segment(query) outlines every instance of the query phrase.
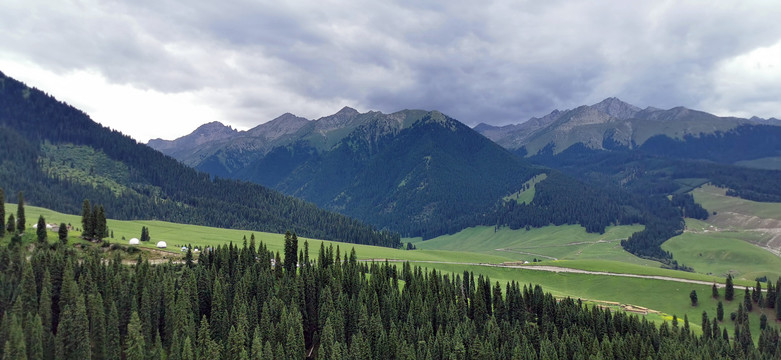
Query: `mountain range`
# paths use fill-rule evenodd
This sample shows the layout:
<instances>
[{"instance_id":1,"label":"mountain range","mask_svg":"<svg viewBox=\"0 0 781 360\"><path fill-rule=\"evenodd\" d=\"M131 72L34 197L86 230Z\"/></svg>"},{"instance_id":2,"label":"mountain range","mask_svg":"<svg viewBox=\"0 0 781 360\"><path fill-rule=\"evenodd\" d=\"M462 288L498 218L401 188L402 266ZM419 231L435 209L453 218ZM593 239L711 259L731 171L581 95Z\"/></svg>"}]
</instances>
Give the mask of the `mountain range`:
<instances>
[{"instance_id":1,"label":"mountain range","mask_svg":"<svg viewBox=\"0 0 781 360\"><path fill-rule=\"evenodd\" d=\"M389 114L374 111L365 113L346 107L335 114L315 120L306 120L288 113L247 131L237 132L221 124L206 124L191 134L173 141L151 140L149 145L195 168L217 176L229 177L259 183L362 220L412 236L431 236L459 230L465 225L474 225L489 213L501 198L519 190L531 177L543 172L459 122L437 111L405 110Z\"/></svg>"},{"instance_id":2,"label":"mountain range","mask_svg":"<svg viewBox=\"0 0 781 360\"><path fill-rule=\"evenodd\" d=\"M679 107L666 110L650 107L643 109L615 98L608 98L591 106L584 105L570 110L555 110L541 118L532 118L525 122L516 125L494 126L482 123L476 126L475 130L506 148L527 156L538 155L547 151L558 154L576 144L581 144L587 148L596 150L635 149L641 147L649 141L665 137L671 140L682 141L710 135L723 136L743 126L781 125L781 121L773 118L767 120L755 117L748 119L733 117L720 117L705 112ZM761 155L774 156L778 155L779 147Z\"/></svg>"},{"instance_id":3,"label":"mountain range","mask_svg":"<svg viewBox=\"0 0 781 360\"><path fill-rule=\"evenodd\" d=\"M340 214L323 210L310 203L252 183L215 178L186 166L120 133L97 124L81 111L0 72L0 187L6 192L8 201L14 201L18 192L23 192L27 203L73 214L80 213L82 201L87 198L94 204L104 205L108 216L115 219L151 219L219 227L283 233L288 230L295 231L301 236L394 247L400 246L399 234L383 231ZM203 133L219 137L212 131Z\"/></svg>"}]
</instances>

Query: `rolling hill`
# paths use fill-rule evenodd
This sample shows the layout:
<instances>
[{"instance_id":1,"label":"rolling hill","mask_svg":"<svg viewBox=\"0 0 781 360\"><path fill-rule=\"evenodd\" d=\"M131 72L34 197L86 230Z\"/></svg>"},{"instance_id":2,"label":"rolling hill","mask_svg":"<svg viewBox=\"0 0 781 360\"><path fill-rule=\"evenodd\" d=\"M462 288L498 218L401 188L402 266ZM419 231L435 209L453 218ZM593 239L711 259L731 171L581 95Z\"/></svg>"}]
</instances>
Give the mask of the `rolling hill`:
<instances>
[{"instance_id":1,"label":"rolling hill","mask_svg":"<svg viewBox=\"0 0 781 360\"><path fill-rule=\"evenodd\" d=\"M9 201L15 201L17 192L23 191L28 203L68 213L78 213L83 199L87 198L93 203L103 204L112 217L120 219L154 219L229 228L243 228L275 232L295 231L304 236L396 247L400 245L398 234L382 231L342 215L320 209L313 204L287 196L259 185L233 180L212 179L208 174L196 171L120 133L101 126L93 121L84 113L44 93L0 73L0 186L4 189Z\"/></svg>"}]
</instances>

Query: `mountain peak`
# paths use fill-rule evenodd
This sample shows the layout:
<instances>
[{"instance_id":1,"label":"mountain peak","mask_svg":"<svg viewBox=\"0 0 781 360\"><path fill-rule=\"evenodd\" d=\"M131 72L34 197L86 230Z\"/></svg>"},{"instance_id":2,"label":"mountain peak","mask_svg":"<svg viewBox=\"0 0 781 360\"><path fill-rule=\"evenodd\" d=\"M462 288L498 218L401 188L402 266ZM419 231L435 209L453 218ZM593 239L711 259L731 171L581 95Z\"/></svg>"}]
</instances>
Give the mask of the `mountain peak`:
<instances>
[{"instance_id":1,"label":"mountain peak","mask_svg":"<svg viewBox=\"0 0 781 360\"><path fill-rule=\"evenodd\" d=\"M355 115L359 115L360 113L355 109L348 106L345 106L335 114L333 115L346 116Z\"/></svg>"},{"instance_id":2,"label":"mountain peak","mask_svg":"<svg viewBox=\"0 0 781 360\"><path fill-rule=\"evenodd\" d=\"M627 119L632 117L641 110L639 107L632 105L621 100L616 97L609 97L598 103L591 106L591 108L601 111L613 117L620 119Z\"/></svg>"}]
</instances>

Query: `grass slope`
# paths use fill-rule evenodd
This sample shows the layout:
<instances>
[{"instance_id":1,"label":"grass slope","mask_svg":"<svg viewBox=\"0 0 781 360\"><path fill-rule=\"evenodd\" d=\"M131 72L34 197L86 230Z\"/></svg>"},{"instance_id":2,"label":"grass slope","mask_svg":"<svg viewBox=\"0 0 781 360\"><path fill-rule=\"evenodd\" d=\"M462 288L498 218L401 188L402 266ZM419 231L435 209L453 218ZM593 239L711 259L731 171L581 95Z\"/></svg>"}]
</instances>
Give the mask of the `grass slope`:
<instances>
[{"instance_id":1,"label":"grass slope","mask_svg":"<svg viewBox=\"0 0 781 360\"><path fill-rule=\"evenodd\" d=\"M628 238L632 233L642 230L642 226L619 226L607 227L605 234L587 233L583 227L576 225L567 225L563 226L551 226L526 230L515 230L504 228L494 231L494 227L485 226L468 228L452 235L446 235L424 241L417 239L410 239L419 250L455 250L494 255L506 258L506 261L531 261L535 258L541 260L568 259L572 260L585 259L596 259L620 261L658 267L658 262L641 259L625 251L620 245L620 240Z\"/></svg>"},{"instance_id":2,"label":"grass slope","mask_svg":"<svg viewBox=\"0 0 781 360\"><path fill-rule=\"evenodd\" d=\"M419 248L433 247L414 251L409 251L325 241L326 246L339 245L343 254L354 247L359 259L388 259L409 260L428 269L462 275L465 271L490 277L492 282L498 282L503 285L512 280L525 284L541 284L545 290L559 296L637 305L661 312L649 313L648 318L657 322L670 321L673 314L679 316L681 327L684 315L688 316L692 328L698 332L702 311L707 311L711 317L715 317L717 301L710 298L710 286L658 280L566 273L556 273L524 269L441 263L437 262L498 263L517 256L478 250L484 245L529 246L549 240L552 248L576 240L583 241L619 237L637 230L630 227L611 227L604 235L587 234L578 225L518 231L501 230L493 237L471 244L468 239L478 239L482 236L493 234L493 228L472 228L449 238L455 242L448 247L445 237L416 243ZM152 242L141 247L153 247L156 241L167 241L172 254L180 254L176 245L213 246L232 242L239 244L244 236L250 237L251 231L231 230L153 221L123 221L109 220L108 224L115 234L114 242L126 244L121 238L139 237L142 226L149 226ZM601 271L666 276L709 281L722 281L723 279L705 275L662 269L655 263L643 266L641 258L634 263L604 260L610 257L623 258L612 249L587 249L599 244L584 245L581 255L590 253L593 259L546 261L542 264ZM66 222L80 228L80 216L64 214L32 206L25 206L29 228L42 214L49 223ZM257 241L263 241L269 249L282 252L284 247L283 234L254 232ZM737 288L734 302L725 304L725 320L721 327L727 326L728 332L732 333L733 326L729 318L729 313L736 310L739 302L743 297L743 291ZM755 310L750 316L752 334L756 340L759 333L759 311ZM689 299L690 290L698 291L700 305L692 308ZM310 239L310 256L317 256L320 241ZM16 213L16 204L6 204L6 213ZM735 282L740 285L748 285L753 283L745 280ZM50 242L57 234L49 233ZM775 315L767 312L769 318ZM72 237L79 233L71 232Z\"/></svg>"}]
</instances>

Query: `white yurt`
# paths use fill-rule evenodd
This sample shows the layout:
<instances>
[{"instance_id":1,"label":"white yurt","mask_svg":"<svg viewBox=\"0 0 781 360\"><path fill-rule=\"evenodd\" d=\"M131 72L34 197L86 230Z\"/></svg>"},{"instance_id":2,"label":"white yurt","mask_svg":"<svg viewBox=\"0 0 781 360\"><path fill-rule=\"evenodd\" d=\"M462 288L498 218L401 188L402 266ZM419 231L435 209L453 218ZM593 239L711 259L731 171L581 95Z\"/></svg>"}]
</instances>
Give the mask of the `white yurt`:
<instances>
[{"instance_id":1,"label":"white yurt","mask_svg":"<svg viewBox=\"0 0 781 360\"><path fill-rule=\"evenodd\" d=\"M159 241L156 246L158 248L166 248L167 246L166 242L164 241Z\"/></svg>"},{"instance_id":2,"label":"white yurt","mask_svg":"<svg viewBox=\"0 0 781 360\"><path fill-rule=\"evenodd\" d=\"M139 245L140 243L140 242L138 238L131 238L129 241L129 245Z\"/></svg>"}]
</instances>

